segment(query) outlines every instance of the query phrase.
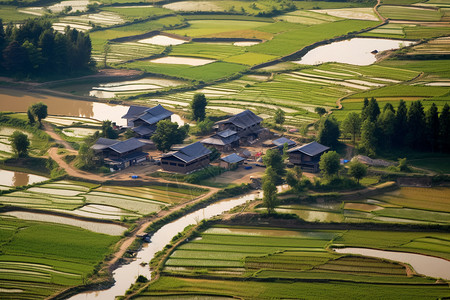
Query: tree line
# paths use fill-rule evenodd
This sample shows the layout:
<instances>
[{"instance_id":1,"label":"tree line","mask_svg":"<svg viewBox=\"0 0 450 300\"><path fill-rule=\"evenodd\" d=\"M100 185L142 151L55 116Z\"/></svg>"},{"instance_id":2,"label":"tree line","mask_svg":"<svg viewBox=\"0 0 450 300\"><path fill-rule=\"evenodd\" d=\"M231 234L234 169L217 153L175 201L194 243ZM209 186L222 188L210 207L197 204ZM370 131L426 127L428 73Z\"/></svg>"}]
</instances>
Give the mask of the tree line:
<instances>
[{"instance_id":1,"label":"tree line","mask_svg":"<svg viewBox=\"0 0 450 300\"><path fill-rule=\"evenodd\" d=\"M412 102L408 108L406 102L401 99L396 109L391 103L386 103L381 110L375 97L370 99L365 98L361 113L352 112L348 114L344 121L340 125L333 117L329 117L322 119L319 126L318 142L331 147L336 146L339 137L341 133L351 137L354 144L356 144L356 139L360 138L358 149L360 153L372 156L383 151L388 151L398 149L410 149L418 151L444 152L450 153L450 106L446 103L440 113L434 102L426 112L420 100Z\"/></svg>"},{"instance_id":2,"label":"tree line","mask_svg":"<svg viewBox=\"0 0 450 300\"><path fill-rule=\"evenodd\" d=\"M92 46L90 36L68 26L63 33L54 30L50 21L44 18L38 19L29 19L17 27L10 22L5 29L0 18L0 50L2 55L0 57L0 72L7 75L21 77L45 76L49 74L69 74L77 72L83 72L88 70L96 64L91 57Z\"/></svg>"}]
</instances>

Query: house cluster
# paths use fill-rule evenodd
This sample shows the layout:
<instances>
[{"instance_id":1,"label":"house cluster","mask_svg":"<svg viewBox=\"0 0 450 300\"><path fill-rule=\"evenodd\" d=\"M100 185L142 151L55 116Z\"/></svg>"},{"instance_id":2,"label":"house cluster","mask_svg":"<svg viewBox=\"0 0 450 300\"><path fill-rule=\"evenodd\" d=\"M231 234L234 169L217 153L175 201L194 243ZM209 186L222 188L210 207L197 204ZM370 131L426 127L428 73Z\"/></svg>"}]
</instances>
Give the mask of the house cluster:
<instances>
[{"instance_id":1,"label":"house cluster","mask_svg":"<svg viewBox=\"0 0 450 300\"><path fill-rule=\"evenodd\" d=\"M173 150L167 153L162 154L160 158L161 168L166 171L186 174L205 167L209 165L210 161L211 147L215 148L220 152L237 152L240 146L251 145L257 140L267 134L268 130L261 126L262 119L248 109L229 118L215 123L214 128L215 132L209 137L202 140ZM106 164L113 169L123 169L131 165L150 159L146 150L154 149L154 145L149 139L155 131L158 121L170 119L173 113L160 105L151 108L139 106L130 106L129 110L122 118L127 119L127 127L133 131L137 137L122 141L100 138L92 147L96 154L103 156ZM269 147L282 151L287 144L290 163L301 167L306 170L317 172L319 168L319 161L322 154L330 149L318 143L314 142L305 145L297 146L296 142L284 137L265 143ZM233 153L220 158L219 166L229 169L234 168L244 163L246 157Z\"/></svg>"}]
</instances>

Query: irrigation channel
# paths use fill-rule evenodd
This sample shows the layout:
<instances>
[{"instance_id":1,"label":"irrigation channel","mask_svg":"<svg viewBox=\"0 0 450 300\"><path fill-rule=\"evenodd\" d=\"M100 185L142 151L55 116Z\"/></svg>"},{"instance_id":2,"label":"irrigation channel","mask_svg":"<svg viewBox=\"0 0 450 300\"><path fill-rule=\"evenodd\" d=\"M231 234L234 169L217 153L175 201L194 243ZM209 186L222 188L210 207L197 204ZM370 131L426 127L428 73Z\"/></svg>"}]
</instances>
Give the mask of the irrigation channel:
<instances>
[{"instance_id":1,"label":"irrigation channel","mask_svg":"<svg viewBox=\"0 0 450 300\"><path fill-rule=\"evenodd\" d=\"M262 192L254 192L240 197L220 201L198 210L172 222L167 224L154 233L149 244L145 245L136 255L137 258L129 264L123 265L118 268L113 272L113 276L115 283L112 287L106 290L97 291L93 291L77 294L69 299L73 300L98 299L113 299L117 296L124 295L126 291L136 280L139 275L143 275L149 279L151 278L151 272L147 264L152 259L156 253L164 248L172 239L175 235L182 231L186 226L196 224L204 219L208 219L221 214L226 211L262 196ZM286 187L279 187L281 189Z\"/></svg>"}]
</instances>

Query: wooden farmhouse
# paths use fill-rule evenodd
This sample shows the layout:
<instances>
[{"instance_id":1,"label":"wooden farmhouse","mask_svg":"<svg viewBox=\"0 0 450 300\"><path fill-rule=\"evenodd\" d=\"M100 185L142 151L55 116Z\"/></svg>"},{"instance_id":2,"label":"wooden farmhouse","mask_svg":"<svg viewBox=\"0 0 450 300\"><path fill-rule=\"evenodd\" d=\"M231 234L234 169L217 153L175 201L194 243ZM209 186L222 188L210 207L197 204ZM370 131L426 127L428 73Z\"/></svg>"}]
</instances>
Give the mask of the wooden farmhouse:
<instances>
[{"instance_id":1,"label":"wooden farmhouse","mask_svg":"<svg viewBox=\"0 0 450 300\"><path fill-rule=\"evenodd\" d=\"M237 132L230 129L228 129L218 132L210 137L205 139L201 141L201 143L208 147L213 147L217 149L218 151L223 152L228 152L235 148L239 147L239 137L237 134Z\"/></svg>"},{"instance_id":2,"label":"wooden farmhouse","mask_svg":"<svg viewBox=\"0 0 450 300\"><path fill-rule=\"evenodd\" d=\"M120 141L109 139L103 138L99 138L95 144L91 147L95 153L100 154L103 156L106 165L117 170L118 169L123 169L131 165L142 162L148 159L148 153L143 152L143 148L147 145L136 138L132 138L124 141Z\"/></svg>"},{"instance_id":3,"label":"wooden farmhouse","mask_svg":"<svg viewBox=\"0 0 450 300\"><path fill-rule=\"evenodd\" d=\"M292 164L300 166L304 170L308 170L314 172L319 172L319 163L321 155L329 150L330 148L326 146L320 144L316 142L313 142L308 144L292 148L288 150L289 160Z\"/></svg>"},{"instance_id":4,"label":"wooden farmhouse","mask_svg":"<svg viewBox=\"0 0 450 300\"><path fill-rule=\"evenodd\" d=\"M140 106L130 106L128 111L122 118L127 120L127 126L133 130L137 135L138 137L145 138L150 138L156 129L157 123L162 120L170 119L173 113L162 106L158 105L152 108Z\"/></svg>"},{"instance_id":5,"label":"wooden farmhouse","mask_svg":"<svg viewBox=\"0 0 450 300\"><path fill-rule=\"evenodd\" d=\"M296 146L296 142L289 139L285 137L281 137L272 141L272 146L274 149L278 149L283 152L284 146L286 143L289 150L291 148L295 146Z\"/></svg>"},{"instance_id":6,"label":"wooden farmhouse","mask_svg":"<svg viewBox=\"0 0 450 300\"><path fill-rule=\"evenodd\" d=\"M219 165L221 167L227 169L231 169L236 168L240 165L242 165L245 160L245 158L243 158L237 154L235 153L234 153L227 156L220 158Z\"/></svg>"},{"instance_id":7,"label":"wooden farmhouse","mask_svg":"<svg viewBox=\"0 0 450 300\"><path fill-rule=\"evenodd\" d=\"M218 132L227 130L235 131L240 139L240 141L246 141L250 142L257 138L262 131L263 130L260 125L262 119L249 110L246 110L229 118L215 123L215 126Z\"/></svg>"},{"instance_id":8,"label":"wooden farmhouse","mask_svg":"<svg viewBox=\"0 0 450 300\"><path fill-rule=\"evenodd\" d=\"M190 173L196 170L201 169L209 165L210 159L211 150L203 146L200 142L194 143L179 149L180 150L170 152L165 154L161 157L161 165L162 169L167 171L181 173L185 174Z\"/></svg>"}]
</instances>

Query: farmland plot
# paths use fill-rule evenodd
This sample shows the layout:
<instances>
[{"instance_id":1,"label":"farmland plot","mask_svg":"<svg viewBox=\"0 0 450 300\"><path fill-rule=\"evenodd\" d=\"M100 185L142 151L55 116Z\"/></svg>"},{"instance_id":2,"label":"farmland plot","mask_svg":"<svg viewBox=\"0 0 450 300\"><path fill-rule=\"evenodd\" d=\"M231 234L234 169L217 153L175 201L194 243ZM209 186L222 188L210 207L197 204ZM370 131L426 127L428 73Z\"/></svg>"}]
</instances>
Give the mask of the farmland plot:
<instances>
[{"instance_id":1,"label":"farmland plot","mask_svg":"<svg viewBox=\"0 0 450 300\"><path fill-rule=\"evenodd\" d=\"M78 30L83 31L91 30L93 25L98 26L102 26L107 27L124 23L124 21L121 16L116 13L110 12L101 12L94 14L88 14L77 16L69 16L59 19L59 21L53 24L53 28L59 31L64 31L65 27L69 26Z\"/></svg>"},{"instance_id":2,"label":"farmland plot","mask_svg":"<svg viewBox=\"0 0 450 300\"><path fill-rule=\"evenodd\" d=\"M13 294L15 298L43 299L70 286L82 284L87 277L91 275L95 267L111 250L111 245L116 242L119 238L103 234L95 233L72 226L20 220L8 217L2 217L0 224L0 238L2 254L0 258L0 298L9 299Z\"/></svg>"},{"instance_id":3,"label":"farmland plot","mask_svg":"<svg viewBox=\"0 0 450 300\"><path fill-rule=\"evenodd\" d=\"M408 6L401 6L383 5L379 7L379 11L384 17L392 19L406 20L423 21L441 21L442 14L439 10Z\"/></svg>"},{"instance_id":4,"label":"farmland plot","mask_svg":"<svg viewBox=\"0 0 450 300\"><path fill-rule=\"evenodd\" d=\"M264 299L284 297L299 297L314 298L308 291L314 290L316 295L334 295L342 293L343 297L358 298L357 294L371 292L382 298L384 288L389 290L390 295L398 293L404 295L405 291L412 289L428 295L432 294L443 295L447 293L445 285L438 289L431 279L414 276L408 278L404 265L375 258L339 254L326 251L325 247L331 243L343 246L357 244L364 246L412 251L424 253L433 253L438 256L446 255L449 233L388 232L384 231L375 232L352 230L344 232L338 231L314 231L259 227L255 228L250 227L217 225L201 233L199 237L179 246L166 263L161 278L139 296L155 296L162 297L169 294L207 295L213 293L217 296L229 296ZM252 278L266 278L270 280L260 285ZM240 281L232 277L245 277L245 282L242 286ZM364 235L369 237L366 245ZM293 281L293 279L302 279L307 281ZM338 279L339 285L333 282ZM185 275L191 277L186 280ZM404 245L409 240L410 244Z\"/></svg>"}]
</instances>

